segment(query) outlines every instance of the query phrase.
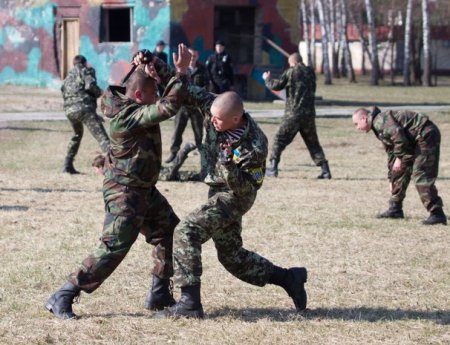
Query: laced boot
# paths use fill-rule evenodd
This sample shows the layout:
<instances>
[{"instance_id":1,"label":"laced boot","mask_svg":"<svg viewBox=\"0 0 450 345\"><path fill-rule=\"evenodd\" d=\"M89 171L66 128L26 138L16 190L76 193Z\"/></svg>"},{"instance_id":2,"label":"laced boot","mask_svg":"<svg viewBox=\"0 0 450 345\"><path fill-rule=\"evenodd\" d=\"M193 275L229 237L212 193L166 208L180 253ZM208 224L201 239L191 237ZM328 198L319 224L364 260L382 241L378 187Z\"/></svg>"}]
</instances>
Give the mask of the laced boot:
<instances>
[{"instance_id":1,"label":"laced boot","mask_svg":"<svg viewBox=\"0 0 450 345\"><path fill-rule=\"evenodd\" d=\"M72 157L66 156L64 166L62 172L64 173L75 174L79 174L79 172L74 168L73 163L74 157Z\"/></svg>"},{"instance_id":2,"label":"laced boot","mask_svg":"<svg viewBox=\"0 0 450 345\"><path fill-rule=\"evenodd\" d=\"M46 303L45 308L55 315L57 317L63 319L73 319L77 317L72 310L72 306L74 298L79 296L81 289L69 282L66 282L58 291L54 293Z\"/></svg>"},{"instance_id":3,"label":"laced boot","mask_svg":"<svg viewBox=\"0 0 450 345\"><path fill-rule=\"evenodd\" d=\"M171 279L162 279L157 276L153 275L151 288L148 293L145 300L144 307L149 310L162 310L166 307L173 306L176 302L173 297L172 290Z\"/></svg>"},{"instance_id":4,"label":"laced boot","mask_svg":"<svg viewBox=\"0 0 450 345\"><path fill-rule=\"evenodd\" d=\"M272 275L269 280L269 283L277 285L283 287L288 294L292 299L298 312L306 309L307 303L307 294L304 285L307 280L307 272L306 268L302 267L295 267L287 269L275 266L274 271Z\"/></svg>"},{"instance_id":5,"label":"laced boot","mask_svg":"<svg viewBox=\"0 0 450 345\"><path fill-rule=\"evenodd\" d=\"M404 214L402 208L402 203L393 202L389 202L389 207L386 211L376 215L376 218L386 218L397 219L404 218Z\"/></svg>"},{"instance_id":6,"label":"laced boot","mask_svg":"<svg viewBox=\"0 0 450 345\"><path fill-rule=\"evenodd\" d=\"M447 218L445 214L444 213L442 208L438 208L436 209L431 211L430 216L426 219L422 221L423 226L424 225L431 225L440 224L447 225Z\"/></svg>"},{"instance_id":7,"label":"laced boot","mask_svg":"<svg viewBox=\"0 0 450 345\"><path fill-rule=\"evenodd\" d=\"M271 159L270 162L270 168L269 166L266 170L266 174L264 174L268 177L277 177L278 175L278 161L274 159Z\"/></svg>"},{"instance_id":8,"label":"laced boot","mask_svg":"<svg viewBox=\"0 0 450 345\"><path fill-rule=\"evenodd\" d=\"M174 305L167 308L162 311L158 312L155 316L155 318L189 318L204 319L204 313L203 308L201 303L200 292L200 284L191 286L186 286L181 288L181 297L179 301Z\"/></svg>"},{"instance_id":9,"label":"laced boot","mask_svg":"<svg viewBox=\"0 0 450 345\"><path fill-rule=\"evenodd\" d=\"M331 174L328 163L326 160L321 166L321 174L316 178L321 179L331 179Z\"/></svg>"}]
</instances>

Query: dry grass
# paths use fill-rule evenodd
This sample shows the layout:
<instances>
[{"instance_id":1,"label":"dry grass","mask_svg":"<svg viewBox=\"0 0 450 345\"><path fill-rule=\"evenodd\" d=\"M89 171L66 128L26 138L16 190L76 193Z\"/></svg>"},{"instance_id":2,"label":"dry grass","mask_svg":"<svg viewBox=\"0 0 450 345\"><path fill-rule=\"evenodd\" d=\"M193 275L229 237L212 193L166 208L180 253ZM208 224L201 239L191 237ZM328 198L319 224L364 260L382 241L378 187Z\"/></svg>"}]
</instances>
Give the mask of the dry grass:
<instances>
[{"instance_id":1,"label":"dry grass","mask_svg":"<svg viewBox=\"0 0 450 345\"><path fill-rule=\"evenodd\" d=\"M359 344L448 344L450 316L449 228L443 226L425 227L418 224L427 215L412 185L405 202L406 221L385 221L374 219L374 214L386 208L388 197L384 153L374 136L355 133L350 119L317 119L319 136L330 163L334 179L327 181L316 180L319 169L312 164L304 144L298 139L284 152L279 179L267 179L252 210L244 217L243 236L246 248L257 251L281 266L305 265L309 270L309 311L302 315L295 314L291 300L276 286L254 287L237 280L224 270L218 262L213 245L209 241L203 248L204 271L202 297L207 319L203 321L179 320L154 320L142 306L149 282L150 249L141 237L114 274L92 295L83 294L81 301L73 307L82 318L76 321L60 321L43 309L44 301L63 283L65 278L97 243L103 222L102 179L91 171L90 160L98 146L87 132L75 164L84 175L70 176L59 173L70 133L67 122L13 122L0 124L0 247L1 257L0 278L0 344ZM206 199L207 188L203 184L159 182L158 186L181 218ZM450 204L450 115L433 113L431 117L440 126L443 138L440 177L437 186L446 205ZM279 120L260 119L261 125L271 140ZM172 122L163 124L163 142L168 143L173 126ZM188 167L196 168L198 155L188 159Z\"/></svg>"}]
</instances>

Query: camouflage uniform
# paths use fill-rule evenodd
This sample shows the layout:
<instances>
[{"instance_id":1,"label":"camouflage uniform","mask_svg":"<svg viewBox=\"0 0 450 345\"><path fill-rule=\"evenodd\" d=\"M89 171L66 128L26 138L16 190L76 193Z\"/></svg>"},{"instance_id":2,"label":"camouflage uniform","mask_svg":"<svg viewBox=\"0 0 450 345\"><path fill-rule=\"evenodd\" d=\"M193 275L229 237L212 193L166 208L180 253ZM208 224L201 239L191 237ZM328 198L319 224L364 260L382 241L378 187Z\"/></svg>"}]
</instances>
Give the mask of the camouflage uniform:
<instances>
[{"instance_id":1,"label":"camouflage uniform","mask_svg":"<svg viewBox=\"0 0 450 345\"><path fill-rule=\"evenodd\" d=\"M425 115L410 111L386 111L382 112L375 106L373 111L370 115L372 122L372 129L377 138L381 140L388 155L388 178L392 184L391 202L401 204L405 197L407 188L412 177L422 202L426 209L431 212L442 207L443 203L435 186L435 182L438 175L440 148L440 132L436 125ZM402 171L393 173L392 167L397 156L402 162Z\"/></svg>"},{"instance_id":2,"label":"camouflage uniform","mask_svg":"<svg viewBox=\"0 0 450 345\"><path fill-rule=\"evenodd\" d=\"M286 89L286 96L285 113L280 126L275 136L271 151L270 160L278 163L283 151L292 141L297 133L300 133L315 164L319 166L327 162L326 158L318 139L315 121L315 101L316 79L315 74L312 68L299 62L296 66L290 68L283 72L279 79L272 79L268 78L265 82L266 86L271 89L276 91Z\"/></svg>"},{"instance_id":3,"label":"camouflage uniform","mask_svg":"<svg viewBox=\"0 0 450 345\"><path fill-rule=\"evenodd\" d=\"M175 127L170 150L175 156L180 149L182 141L182 135L187 125L188 121L190 118L196 145L199 150L201 149L203 130L203 116L196 107L183 106L175 117ZM208 77L206 67L201 62L197 61L196 65L196 69L191 71L189 77L191 84L201 87L206 87L208 82Z\"/></svg>"},{"instance_id":4,"label":"camouflage uniform","mask_svg":"<svg viewBox=\"0 0 450 345\"><path fill-rule=\"evenodd\" d=\"M97 105L96 100L103 92L97 85L96 81L95 70L82 64L77 64L69 72L63 83L61 89L64 101L64 107L67 117L71 124L74 134L68 146L67 157L74 158L78 151L83 134L83 124L87 127L93 136L98 142L103 152L108 151L109 141L108 136L103 126L101 118L96 113L96 109Z\"/></svg>"},{"instance_id":5,"label":"camouflage uniform","mask_svg":"<svg viewBox=\"0 0 450 345\"><path fill-rule=\"evenodd\" d=\"M267 140L264 134L249 114L245 113L246 128L241 138L232 143L233 156L231 161L225 162L219 158L221 152L219 144L225 142L225 135L215 130L210 120L211 115L209 111L214 95L198 89L191 88L193 97L192 102L200 107L205 117L206 136L203 144L208 174L204 181L210 186L207 202L187 216L176 228L174 234L174 276L176 285L182 287L198 284L202 273L201 254L201 245L212 237L218 254L218 258L221 263L231 274L244 281L255 285L262 286L266 284L272 274L274 267L271 262L257 254L242 248L242 216L250 209L263 182L265 170L265 162L267 154Z\"/></svg>"},{"instance_id":6,"label":"camouflage uniform","mask_svg":"<svg viewBox=\"0 0 450 345\"><path fill-rule=\"evenodd\" d=\"M88 293L94 291L111 274L124 258L140 232L146 237L146 241L155 246L152 255L154 259L153 274L163 279L170 277L173 273L172 258L173 231L179 220L172 208L155 186L161 165L162 146L159 122L166 120L176 114L187 95L186 91L187 78L183 76L171 80L168 84L163 98L155 105L139 105L125 96L125 89L121 87L110 87L102 98L102 109L105 115L110 118L111 148L106 156L105 165L105 178L103 188L106 215L99 247L84 259L79 269L70 275L69 281Z\"/></svg>"}]
</instances>

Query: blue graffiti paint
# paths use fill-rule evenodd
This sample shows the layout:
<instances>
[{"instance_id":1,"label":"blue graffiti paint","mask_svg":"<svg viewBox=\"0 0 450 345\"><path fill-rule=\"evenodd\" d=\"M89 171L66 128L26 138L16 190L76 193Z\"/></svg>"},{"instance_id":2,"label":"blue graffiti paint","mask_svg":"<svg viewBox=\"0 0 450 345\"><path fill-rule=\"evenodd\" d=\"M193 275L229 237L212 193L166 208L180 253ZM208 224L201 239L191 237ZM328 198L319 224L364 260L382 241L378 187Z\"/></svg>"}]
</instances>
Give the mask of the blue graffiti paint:
<instances>
[{"instance_id":1,"label":"blue graffiti paint","mask_svg":"<svg viewBox=\"0 0 450 345\"><path fill-rule=\"evenodd\" d=\"M90 37L86 35L82 35L80 38L80 54L84 55L89 63L95 68L96 72L98 85L104 89L110 83L111 67L112 63L122 60L130 61L132 53L131 51L132 43L115 43L107 52L99 53L97 47L93 45Z\"/></svg>"},{"instance_id":2,"label":"blue graffiti paint","mask_svg":"<svg viewBox=\"0 0 450 345\"><path fill-rule=\"evenodd\" d=\"M5 42L5 36L4 29L0 29L0 46L4 46Z\"/></svg>"},{"instance_id":3,"label":"blue graffiti paint","mask_svg":"<svg viewBox=\"0 0 450 345\"><path fill-rule=\"evenodd\" d=\"M16 48L20 45L25 42L25 38L21 33L20 31L15 28L11 26L6 26L4 29L5 36L7 40L13 44L14 48Z\"/></svg>"},{"instance_id":4,"label":"blue graffiti paint","mask_svg":"<svg viewBox=\"0 0 450 345\"><path fill-rule=\"evenodd\" d=\"M32 86L47 87L52 89L56 89L60 88L61 82L60 80L50 73L39 69L39 63L41 59L41 53L40 49L35 47L31 49L30 53L28 55L28 65L26 71L22 72L15 72L12 68L8 66L3 69L0 73L0 84L27 85Z\"/></svg>"},{"instance_id":5,"label":"blue graffiti paint","mask_svg":"<svg viewBox=\"0 0 450 345\"><path fill-rule=\"evenodd\" d=\"M38 28L44 28L52 37L53 35L54 13L54 4L46 4L42 6L19 8L17 9L14 17L17 19L22 21L29 26L35 29Z\"/></svg>"},{"instance_id":6,"label":"blue graffiti paint","mask_svg":"<svg viewBox=\"0 0 450 345\"><path fill-rule=\"evenodd\" d=\"M144 6L140 3L136 3L135 10L135 17L134 19L136 27L141 34L143 36L137 37L137 41L139 49L149 49L153 50L158 40L162 39L167 41L166 33L168 33L170 28L170 7L166 6L158 10L155 17L150 20L149 13L150 9ZM165 52L169 54L169 49L166 45Z\"/></svg>"}]
</instances>

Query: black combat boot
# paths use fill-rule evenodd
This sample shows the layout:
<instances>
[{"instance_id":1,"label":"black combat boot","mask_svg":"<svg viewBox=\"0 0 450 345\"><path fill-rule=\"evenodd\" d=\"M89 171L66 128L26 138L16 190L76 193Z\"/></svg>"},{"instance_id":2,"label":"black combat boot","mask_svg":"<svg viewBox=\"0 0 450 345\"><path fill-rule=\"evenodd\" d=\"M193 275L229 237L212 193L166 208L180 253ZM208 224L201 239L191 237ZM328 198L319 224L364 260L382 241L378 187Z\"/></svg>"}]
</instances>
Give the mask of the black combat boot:
<instances>
[{"instance_id":1,"label":"black combat boot","mask_svg":"<svg viewBox=\"0 0 450 345\"><path fill-rule=\"evenodd\" d=\"M176 302L173 297L171 283L170 279L162 279L157 276L153 275L152 284L151 288L146 297L144 307L149 310L162 310L167 307L174 305Z\"/></svg>"},{"instance_id":2,"label":"black combat boot","mask_svg":"<svg viewBox=\"0 0 450 345\"><path fill-rule=\"evenodd\" d=\"M404 214L402 208L402 203L394 202L390 202L389 204L389 208L384 212L376 215L376 218L386 218L397 219L404 218Z\"/></svg>"},{"instance_id":3,"label":"black combat boot","mask_svg":"<svg viewBox=\"0 0 450 345\"><path fill-rule=\"evenodd\" d=\"M298 312L306 309L307 303L307 294L304 285L307 280L307 272L306 268L302 267L295 267L287 269L275 266L274 271L272 275L269 280L269 283L277 285L283 287L288 294L292 299Z\"/></svg>"},{"instance_id":4,"label":"black combat boot","mask_svg":"<svg viewBox=\"0 0 450 345\"><path fill-rule=\"evenodd\" d=\"M165 161L165 163L169 163L173 161L175 158L177 154L177 152L171 152L169 156Z\"/></svg>"},{"instance_id":5,"label":"black combat boot","mask_svg":"<svg viewBox=\"0 0 450 345\"><path fill-rule=\"evenodd\" d=\"M326 160L321 166L321 174L316 178L321 179L331 179L331 174L328 163Z\"/></svg>"},{"instance_id":6,"label":"black combat boot","mask_svg":"<svg viewBox=\"0 0 450 345\"><path fill-rule=\"evenodd\" d=\"M62 172L72 174L79 174L79 172L74 168L73 163L74 158L72 157L66 156L64 166Z\"/></svg>"},{"instance_id":7,"label":"black combat boot","mask_svg":"<svg viewBox=\"0 0 450 345\"><path fill-rule=\"evenodd\" d=\"M46 303L45 308L47 309L57 317L63 319L72 319L77 317L72 310L72 306L74 298L79 296L81 289L69 282L66 282L58 291L54 293Z\"/></svg>"},{"instance_id":8,"label":"black combat boot","mask_svg":"<svg viewBox=\"0 0 450 345\"><path fill-rule=\"evenodd\" d=\"M432 211L431 210L430 216L426 219L422 221L422 224L425 225L431 225L440 224L447 225L447 218L445 214L444 213L442 208L438 208Z\"/></svg>"},{"instance_id":9,"label":"black combat boot","mask_svg":"<svg viewBox=\"0 0 450 345\"><path fill-rule=\"evenodd\" d=\"M277 177L278 175L278 161L274 159L270 160L270 168L269 166L266 170L266 174L264 174L268 177Z\"/></svg>"},{"instance_id":10,"label":"black combat boot","mask_svg":"<svg viewBox=\"0 0 450 345\"><path fill-rule=\"evenodd\" d=\"M155 314L155 318L189 318L204 319L204 313L203 308L201 303L200 292L200 284L197 285L181 287L181 297L179 301L174 305L165 309L162 311Z\"/></svg>"}]
</instances>

